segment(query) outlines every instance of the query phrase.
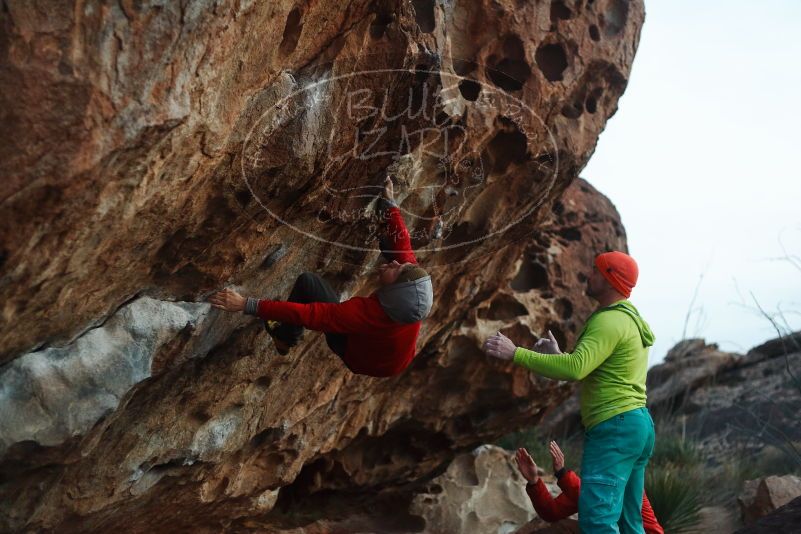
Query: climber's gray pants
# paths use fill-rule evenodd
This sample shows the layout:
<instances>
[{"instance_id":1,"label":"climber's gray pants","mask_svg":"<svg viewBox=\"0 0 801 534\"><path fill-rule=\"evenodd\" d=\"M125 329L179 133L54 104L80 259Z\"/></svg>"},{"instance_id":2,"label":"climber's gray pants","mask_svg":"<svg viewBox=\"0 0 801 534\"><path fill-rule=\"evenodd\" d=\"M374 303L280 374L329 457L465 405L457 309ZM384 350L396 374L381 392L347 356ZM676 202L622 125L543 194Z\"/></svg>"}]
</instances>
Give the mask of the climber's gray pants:
<instances>
[{"instance_id":1,"label":"climber's gray pants","mask_svg":"<svg viewBox=\"0 0 801 534\"><path fill-rule=\"evenodd\" d=\"M301 303L324 302L340 303L339 296L329 283L314 273L305 272L298 276L287 300L291 302ZM281 323L274 335L292 347L297 344L305 332L303 326ZM346 335L339 333L325 333L326 341L331 350L341 357L344 356L346 344Z\"/></svg>"}]
</instances>

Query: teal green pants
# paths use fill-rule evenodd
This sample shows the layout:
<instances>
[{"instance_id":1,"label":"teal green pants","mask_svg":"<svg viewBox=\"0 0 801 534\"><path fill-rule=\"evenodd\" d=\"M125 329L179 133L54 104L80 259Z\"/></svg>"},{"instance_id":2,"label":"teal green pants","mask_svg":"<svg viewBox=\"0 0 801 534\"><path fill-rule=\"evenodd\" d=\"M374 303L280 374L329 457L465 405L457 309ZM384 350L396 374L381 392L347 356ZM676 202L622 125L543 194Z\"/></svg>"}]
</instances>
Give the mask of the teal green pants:
<instances>
[{"instance_id":1,"label":"teal green pants","mask_svg":"<svg viewBox=\"0 0 801 534\"><path fill-rule=\"evenodd\" d=\"M586 431L581 471L581 485L579 497L579 525L582 533L596 534L617 533L643 533L642 514L642 502L645 468L653 452L655 437L654 424L647 408L638 408L615 416L598 424Z\"/></svg>"}]
</instances>

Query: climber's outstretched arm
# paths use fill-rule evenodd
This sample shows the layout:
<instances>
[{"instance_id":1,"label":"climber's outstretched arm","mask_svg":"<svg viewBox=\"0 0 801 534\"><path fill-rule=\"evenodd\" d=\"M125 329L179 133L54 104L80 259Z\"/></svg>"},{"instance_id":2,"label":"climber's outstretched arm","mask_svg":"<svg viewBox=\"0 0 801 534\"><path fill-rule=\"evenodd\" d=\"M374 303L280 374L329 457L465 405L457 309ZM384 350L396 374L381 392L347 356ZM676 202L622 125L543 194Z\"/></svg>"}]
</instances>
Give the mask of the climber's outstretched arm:
<instances>
[{"instance_id":1,"label":"climber's outstretched arm","mask_svg":"<svg viewBox=\"0 0 801 534\"><path fill-rule=\"evenodd\" d=\"M208 300L214 307L232 312L243 312L250 315L254 315L264 320L274 320L328 333L362 333L386 326L377 320L381 315L369 313L370 308L361 300L368 300L362 297L354 297L342 303L332 303L324 302L302 303L275 300L247 298L230 289L225 289L212 295Z\"/></svg>"},{"instance_id":2,"label":"climber's outstretched arm","mask_svg":"<svg viewBox=\"0 0 801 534\"><path fill-rule=\"evenodd\" d=\"M313 330L329 333L365 333L382 326L373 314L368 313L369 307L363 303L364 297L354 297L341 303L316 302L310 303L299 303L284 301L247 299L245 313L255 315L264 320L276 320L283 323L301 326Z\"/></svg>"},{"instance_id":3,"label":"climber's outstretched arm","mask_svg":"<svg viewBox=\"0 0 801 534\"><path fill-rule=\"evenodd\" d=\"M395 260L399 263L417 263L411 244L410 235L404 221L400 210L394 199L394 188L391 178L387 176L384 183L384 196L378 200L381 211L381 215L387 225L381 243L381 250L390 261Z\"/></svg>"}]
</instances>

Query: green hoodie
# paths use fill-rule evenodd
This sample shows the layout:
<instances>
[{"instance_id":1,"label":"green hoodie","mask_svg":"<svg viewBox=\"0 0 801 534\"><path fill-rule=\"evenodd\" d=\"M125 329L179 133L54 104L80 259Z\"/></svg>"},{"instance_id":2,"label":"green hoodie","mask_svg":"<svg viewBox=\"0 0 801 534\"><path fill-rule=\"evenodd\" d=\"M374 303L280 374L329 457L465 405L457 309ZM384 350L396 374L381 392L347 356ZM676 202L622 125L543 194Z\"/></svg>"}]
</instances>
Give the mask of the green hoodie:
<instances>
[{"instance_id":1,"label":"green hoodie","mask_svg":"<svg viewBox=\"0 0 801 534\"><path fill-rule=\"evenodd\" d=\"M648 347L652 346L655 338L649 326L629 300L622 300L594 312L586 322L573 352L553 355L539 353L520 347L514 351L514 362L538 374L552 379L581 381L581 417L586 430L618 414L646 405L646 376L648 360Z\"/></svg>"}]
</instances>

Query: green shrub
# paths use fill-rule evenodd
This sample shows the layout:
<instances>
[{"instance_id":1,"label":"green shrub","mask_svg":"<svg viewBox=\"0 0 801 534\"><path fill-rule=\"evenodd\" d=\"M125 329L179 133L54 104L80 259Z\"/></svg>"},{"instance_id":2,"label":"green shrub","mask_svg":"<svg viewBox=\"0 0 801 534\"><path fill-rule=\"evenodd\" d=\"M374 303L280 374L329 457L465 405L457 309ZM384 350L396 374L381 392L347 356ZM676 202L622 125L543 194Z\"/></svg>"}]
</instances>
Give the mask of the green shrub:
<instances>
[{"instance_id":1,"label":"green shrub","mask_svg":"<svg viewBox=\"0 0 801 534\"><path fill-rule=\"evenodd\" d=\"M704 488L696 474L682 467L671 464L650 466L646 471L646 493L658 520L667 534L675 534L690 531L700 523L700 510L704 503Z\"/></svg>"},{"instance_id":2,"label":"green shrub","mask_svg":"<svg viewBox=\"0 0 801 534\"><path fill-rule=\"evenodd\" d=\"M696 466L701 463L702 459L695 441L670 432L662 433L657 432L653 455L649 465L662 466L669 464L688 468Z\"/></svg>"}]
</instances>

